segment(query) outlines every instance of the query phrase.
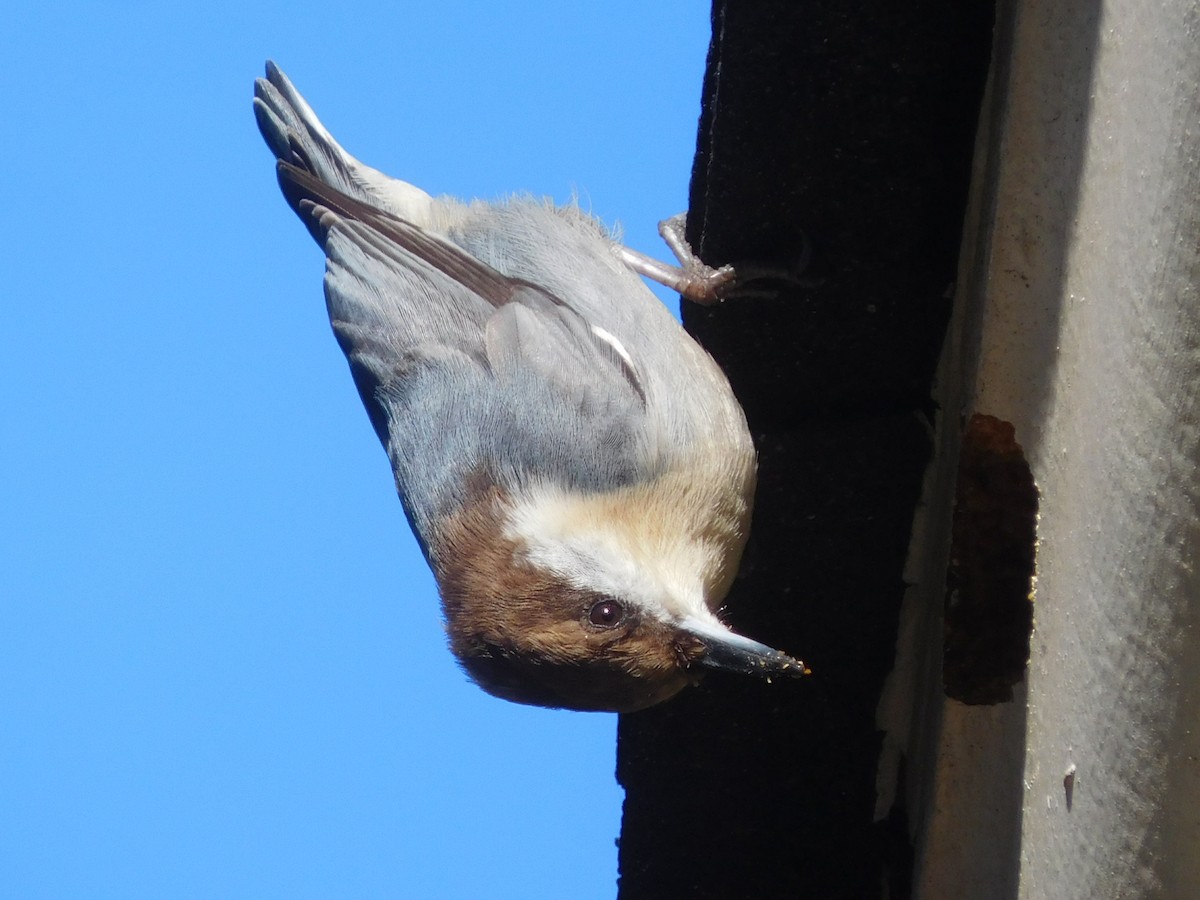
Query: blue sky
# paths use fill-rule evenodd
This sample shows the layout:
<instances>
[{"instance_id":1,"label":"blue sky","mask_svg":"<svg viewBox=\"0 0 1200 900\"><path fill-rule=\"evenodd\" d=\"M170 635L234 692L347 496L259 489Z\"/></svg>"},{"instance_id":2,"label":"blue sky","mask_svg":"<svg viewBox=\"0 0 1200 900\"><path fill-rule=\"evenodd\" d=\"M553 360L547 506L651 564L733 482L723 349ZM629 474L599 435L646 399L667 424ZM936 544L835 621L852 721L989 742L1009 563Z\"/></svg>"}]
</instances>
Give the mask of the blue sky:
<instances>
[{"instance_id":1,"label":"blue sky","mask_svg":"<svg viewBox=\"0 0 1200 900\"><path fill-rule=\"evenodd\" d=\"M600 898L614 896L621 793L613 778L616 717L523 708L490 698L466 681L445 649L434 588L403 518L385 462L324 317L321 252L283 202L251 112L252 82L269 56L283 67L345 147L369 163L436 193L488 198L522 190L564 201L574 193L636 248L662 256L655 221L685 208L709 30L704 3L481 4L16 4L0 33L4 214L0 219L5 349L0 358L0 886L4 897L427 897Z\"/></svg>"}]
</instances>

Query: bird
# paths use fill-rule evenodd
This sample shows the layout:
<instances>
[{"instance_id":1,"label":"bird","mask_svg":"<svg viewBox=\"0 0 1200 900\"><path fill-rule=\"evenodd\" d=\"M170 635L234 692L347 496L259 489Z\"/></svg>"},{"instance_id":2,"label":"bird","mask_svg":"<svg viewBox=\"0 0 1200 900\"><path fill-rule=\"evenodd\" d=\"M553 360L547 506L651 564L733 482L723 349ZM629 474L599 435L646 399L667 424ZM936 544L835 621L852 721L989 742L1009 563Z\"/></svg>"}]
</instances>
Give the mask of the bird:
<instances>
[{"instance_id":1,"label":"bird","mask_svg":"<svg viewBox=\"0 0 1200 900\"><path fill-rule=\"evenodd\" d=\"M772 678L807 674L804 662L733 631L721 617L748 536L756 478L756 454L743 411L719 365L688 335L641 278L644 273L708 303L723 296L737 279L732 268L709 269L689 254L678 218L661 229L682 265L670 267L620 245L599 221L578 207L519 196L493 203L437 197L362 163L342 148L280 68L268 61L265 77L256 79L253 106L259 130L274 155L282 195L326 254L324 289L329 319L376 434L387 453L406 517L437 582L450 649L469 678L490 694L518 703L589 711L632 712L665 701L712 669Z\"/></svg>"}]
</instances>

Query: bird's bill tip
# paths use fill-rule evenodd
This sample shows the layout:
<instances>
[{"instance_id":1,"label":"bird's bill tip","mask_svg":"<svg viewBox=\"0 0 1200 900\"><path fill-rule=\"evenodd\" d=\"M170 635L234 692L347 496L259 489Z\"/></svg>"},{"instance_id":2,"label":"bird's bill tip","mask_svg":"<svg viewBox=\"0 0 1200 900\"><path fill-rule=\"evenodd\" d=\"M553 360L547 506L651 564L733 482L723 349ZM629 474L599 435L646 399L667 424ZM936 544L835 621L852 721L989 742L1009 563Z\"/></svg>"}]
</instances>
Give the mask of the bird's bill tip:
<instances>
[{"instance_id":1,"label":"bird's bill tip","mask_svg":"<svg viewBox=\"0 0 1200 900\"><path fill-rule=\"evenodd\" d=\"M717 623L712 623L689 617L683 624L684 629L703 644L704 651L694 664L701 668L769 678L775 676L799 677L811 674L811 669L802 661L769 646L738 634Z\"/></svg>"}]
</instances>

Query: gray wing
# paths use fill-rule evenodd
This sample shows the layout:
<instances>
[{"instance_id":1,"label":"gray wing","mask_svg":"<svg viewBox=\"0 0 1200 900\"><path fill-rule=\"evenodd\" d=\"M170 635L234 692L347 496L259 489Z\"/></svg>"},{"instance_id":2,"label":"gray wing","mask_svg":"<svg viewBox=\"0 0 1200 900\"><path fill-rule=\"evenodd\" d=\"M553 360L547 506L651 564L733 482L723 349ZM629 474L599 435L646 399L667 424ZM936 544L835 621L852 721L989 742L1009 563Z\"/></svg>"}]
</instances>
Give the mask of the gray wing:
<instances>
[{"instance_id":1,"label":"gray wing","mask_svg":"<svg viewBox=\"0 0 1200 900\"><path fill-rule=\"evenodd\" d=\"M504 486L544 479L587 489L611 487L643 475L646 446L645 387L621 345L574 310L569 302L529 282L500 274L448 241L323 183L314 174L282 161L277 168L284 195L327 254L325 290L330 320L376 432L388 451L411 522L425 542L438 515L460 503L467 479L482 476Z\"/></svg>"}]
</instances>

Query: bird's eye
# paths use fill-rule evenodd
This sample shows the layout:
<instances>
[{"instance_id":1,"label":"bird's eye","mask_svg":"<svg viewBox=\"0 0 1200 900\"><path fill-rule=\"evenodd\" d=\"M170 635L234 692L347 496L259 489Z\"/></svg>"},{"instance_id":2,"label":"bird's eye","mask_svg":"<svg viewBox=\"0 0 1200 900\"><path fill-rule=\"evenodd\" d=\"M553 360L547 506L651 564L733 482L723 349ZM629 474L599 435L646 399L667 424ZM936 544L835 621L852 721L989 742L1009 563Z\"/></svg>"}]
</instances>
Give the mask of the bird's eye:
<instances>
[{"instance_id":1,"label":"bird's eye","mask_svg":"<svg viewBox=\"0 0 1200 900\"><path fill-rule=\"evenodd\" d=\"M609 628L619 625L624 618L625 610L621 603L611 599L604 599L593 604L588 611L588 622L596 627Z\"/></svg>"}]
</instances>

